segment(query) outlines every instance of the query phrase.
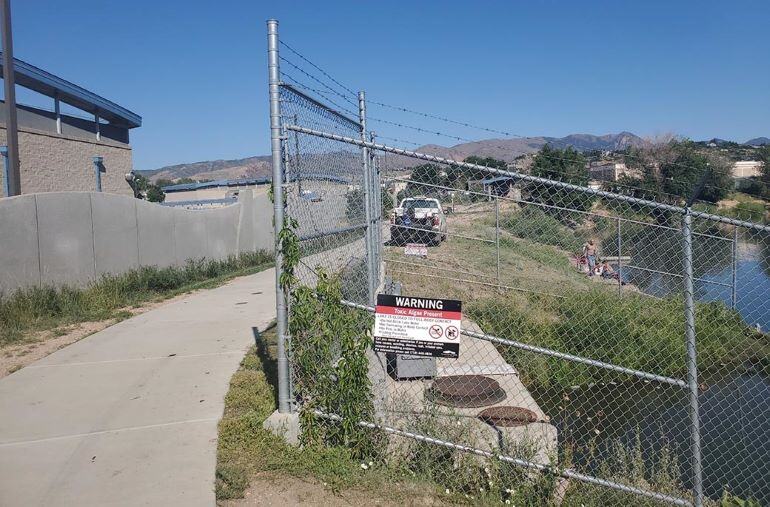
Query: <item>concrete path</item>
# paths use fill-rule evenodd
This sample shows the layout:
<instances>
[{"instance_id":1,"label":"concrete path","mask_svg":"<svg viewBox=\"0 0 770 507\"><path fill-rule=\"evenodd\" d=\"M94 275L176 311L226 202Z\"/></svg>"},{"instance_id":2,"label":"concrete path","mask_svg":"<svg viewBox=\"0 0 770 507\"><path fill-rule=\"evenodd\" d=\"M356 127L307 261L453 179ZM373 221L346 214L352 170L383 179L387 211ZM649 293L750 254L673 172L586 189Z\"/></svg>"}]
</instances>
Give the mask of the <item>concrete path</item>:
<instances>
[{"instance_id":1,"label":"concrete path","mask_svg":"<svg viewBox=\"0 0 770 507\"><path fill-rule=\"evenodd\" d=\"M214 475L216 459L217 423L222 414L229 381L248 347L254 342L253 327L263 330L275 316L274 270L269 270L234 281L216 289L203 291L122 322L82 340L0 380L0 506L207 505L214 505Z\"/></svg>"}]
</instances>

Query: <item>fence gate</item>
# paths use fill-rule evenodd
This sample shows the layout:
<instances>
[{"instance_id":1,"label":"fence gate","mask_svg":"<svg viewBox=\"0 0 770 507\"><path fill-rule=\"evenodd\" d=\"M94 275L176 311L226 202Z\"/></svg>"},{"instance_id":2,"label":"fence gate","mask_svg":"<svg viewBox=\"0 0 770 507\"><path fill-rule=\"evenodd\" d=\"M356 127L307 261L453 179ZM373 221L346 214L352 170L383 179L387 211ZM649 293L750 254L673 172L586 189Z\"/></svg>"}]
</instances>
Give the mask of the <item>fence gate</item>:
<instances>
[{"instance_id":1,"label":"fence gate","mask_svg":"<svg viewBox=\"0 0 770 507\"><path fill-rule=\"evenodd\" d=\"M268 23L279 346L279 411L299 411L304 442L345 447L365 464L371 460L403 480L414 480L475 502L589 505L660 503L700 505L736 497L770 503L770 385L767 380L770 367L770 295L757 278L770 275L770 226L709 213L696 205L682 205L588 187L587 176L562 174L564 151L541 154L543 165L524 171L488 160L457 161L379 143L368 129L365 94L354 93L278 38L277 21ZM373 351L371 337L377 293L463 301L458 357L426 357Z\"/></svg>"}]
</instances>

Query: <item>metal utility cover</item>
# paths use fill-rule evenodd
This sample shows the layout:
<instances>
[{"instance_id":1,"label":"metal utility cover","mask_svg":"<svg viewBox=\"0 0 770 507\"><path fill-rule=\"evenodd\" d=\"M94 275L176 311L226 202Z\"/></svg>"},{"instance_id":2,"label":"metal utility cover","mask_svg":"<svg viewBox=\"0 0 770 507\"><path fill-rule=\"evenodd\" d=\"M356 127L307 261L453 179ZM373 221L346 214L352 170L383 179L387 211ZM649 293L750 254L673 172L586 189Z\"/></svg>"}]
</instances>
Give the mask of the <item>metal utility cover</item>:
<instances>
[{"instance_id":1,"label":"metal utility cover","mask_svg":"<svg viewBox=\"0 0 770 507\"><path fill-rule=\"evenodd\" d=\"M526 425L527 424L537 422L538 418L536 413L529 409L523 407L509 406L499 406L485 409L478 414L479 418L490 425L502 427L510 427Z\"/></svg>"},{"instance_id":2,"label":"metal utility cover","mask_svg":"<svg viewBox=\"0 0 770 507\"><path fill-rule=\"evenodd\" d=\"M461 408L476 408L496 404L506 399L506 394L497 381L491 378L480 375L459 375L436 378L429 391L429 395L435 403Z\"/></svg>"}]
</instances>

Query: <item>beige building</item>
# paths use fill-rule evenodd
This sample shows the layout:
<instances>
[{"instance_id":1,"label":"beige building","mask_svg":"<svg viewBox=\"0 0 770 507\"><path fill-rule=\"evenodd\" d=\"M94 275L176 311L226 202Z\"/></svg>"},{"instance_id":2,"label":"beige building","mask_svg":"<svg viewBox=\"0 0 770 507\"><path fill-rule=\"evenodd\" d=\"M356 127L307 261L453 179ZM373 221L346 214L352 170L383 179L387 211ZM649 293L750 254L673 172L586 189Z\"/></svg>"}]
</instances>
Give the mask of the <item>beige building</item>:
<instances>
[{"instance_id":1,"label":"beige building","mask_svg":"<svg viewBox=\"0 0 770 507\"><path fill-rule=\"evenodd\" d=\"M240 192L244 190L252 190L256 196L266 192L271 180L267 178L250 178L252 179L218 180L204 182L186 183L167 186L162 188L165 194L165 203L199 207L204 206L208 207L228 204L229 201L235 202Z\"/></svg>"},{"instance_id":2,"label":"beige building","mask_svg":"<svg viewBox=\"0 0 770 507\"><path fill-rule=\"evenodd\" d=\"M757 177L761 175L763 164L761 161L738 161L733 164L732 173L733 178L746 178Z\"/></svg>"},{"instance_id":3,"label":"beige building","mask_svg":"<svg viewBox=\"0 0 770 507\"><path fill-rule=\"evenodd\" d=\"M22 194L58 191L98 191L95 158L101 156L100 173L101 190L110 193L134 195L124 176L132 170L132 152L129 140L129 130L141 126L141 117L114 103L87 90L25 62L15 59L15 77L17 86L25 88L52 99L51 110L17 104L19 155ZM0 101L0 145L6 145L5 103ZM67 114L61 112L62 103L80 112ZM0 170L0 188L4 188L4 171Z\"/></svg>"},{"instance_id":4,"label":"beige building","mask_svg":"<svg viewBox=\"0 0 770 507\"><path fill-rule=\"evenodd\" d=\"M601 162L593 162L588 166L589 179L601 182L606 181L618 181L622 176L637 177L641 177L641 173L637 170L628 168L625 163L599 161Z\"/></svg>"}]
</instances>

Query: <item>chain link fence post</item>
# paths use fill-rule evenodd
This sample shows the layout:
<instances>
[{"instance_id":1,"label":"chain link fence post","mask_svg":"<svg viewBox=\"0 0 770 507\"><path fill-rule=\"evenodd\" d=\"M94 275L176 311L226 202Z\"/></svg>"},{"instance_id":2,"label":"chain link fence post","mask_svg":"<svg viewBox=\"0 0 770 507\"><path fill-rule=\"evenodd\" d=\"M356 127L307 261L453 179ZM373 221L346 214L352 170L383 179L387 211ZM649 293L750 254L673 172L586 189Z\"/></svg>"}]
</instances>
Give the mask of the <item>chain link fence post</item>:
<instances>
[{"instance_id":1,"label":"chain link fence post","mask_svg":"<svg viewBox=\"0 0 770 507\"><path fill-rule=\"evenodd\" d=\"M274 218L275 281L276 285L276 315L278 342L277 346L278 402L278 409L280 413L290 413L292 410L289 389L289 366L286 351L287 314L286 301L286 296L280 282L282 267L282 258L280 246L280 235L284 222L283 173L282 146L282 126L280 100L280 78L279 55L278 22L274 20L267 20L268 34L268 59L271 139L273 204Z\"/></svg>"},{"instance_id":2,"label":"chain link fence post","mask_svg":"<svg viewBox=\"0 0 770 507\"><path fill-rule=\"evenodd\" d=\"M363 192L363 198L365 210L366 230L366 253L368 288L368 303L373 305L377 286L376 277L374 247L374 236L373 205L372 194L373 196L369 148L366 146L362 146L363 180L364 187ZM361 140L365 142L369 141L366 126L366 113L365 92L360 90L358 95L360 131Z\"/></svg>"},{"instance_id":3,"label":"chain link fence post","mask_svg":"<svg viewBox=\"0 0 770 507\"><path fill-rule=\"evenodd\" d=\"M495 196L495 235L496 257L496 278L498 286L498 290L501 284L500 273L500 233L499 210L499 196Z\"/></svg>"},{"instance_id":4,"label":"chain link fence post","mask_svg":"<svg viewBox=\"0 0 770 507\"><path fill-rule=\"evenodd\" d=\"M295 170L294 170L297 186L297 197L301 198L303 194L302 185L302 171L300 162L300 155L299 136L295 131L294 136L294 140L295 158L294 162L295 166ZM296 125L298 122L298 116L296 113L293 117L293 123Z\"/></svg>"},{"instance_id":5,"label":"chain link fence post","mask_svg":"<svg viewBox=\"0 0 770 507\"><path fill-rule=\"evenodd\" d=\"M618 270L617 274L618 278L617 280L618 284L618 296L622 296L622 250L621 227L621 220L619 216L617 219L617 254L618 258L617 260Z\"/></svg>"},{"instance_id":6,"label":"chain link fence post","mask_svg":"<svg viewBox=\"0 0 770 507\"><path fill-rule=\"evenodd\" d=\"M737 304L737 278L738 256L738 226L733 226L733 233L731 255L731 308L735 311Z\"/></svg>"},{"instance_id":7,"label":"chain link fence post","mask_svg":"<svg viewBox=\"0 0 770 507\"><path fill-rule=\"evenodd\" d=\"M375 223L374 236L375 267L376 287L379 287L381 282L382 249L383 245L382 230L382 222L383 218L382 213L382 193L380 175L380 169L375 151L370 149L370 162L373 181L372 190L373 188L374 210L374 219ZM370 142L375 143L375 132L371 131L369 135Z\"/></svg>"},{"instance_id":8,"label":"chain link fence post","mask_svg":"<svg viewBox=\"0 0 770 507\"><path fill-rule=\"evenodd\" d=\"M691 211L689 207L684 211L682 232L683 236L683 257L685 330L687 357L687 376L689 395L689 405L692 463L692 475L694 503L696 507L702 506L703 495L700 430L699 397L695 321L694 284L693 264L692 221Z\"/></svg>"}]
</instances>

